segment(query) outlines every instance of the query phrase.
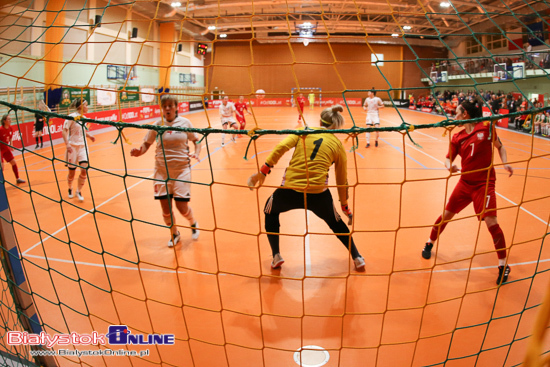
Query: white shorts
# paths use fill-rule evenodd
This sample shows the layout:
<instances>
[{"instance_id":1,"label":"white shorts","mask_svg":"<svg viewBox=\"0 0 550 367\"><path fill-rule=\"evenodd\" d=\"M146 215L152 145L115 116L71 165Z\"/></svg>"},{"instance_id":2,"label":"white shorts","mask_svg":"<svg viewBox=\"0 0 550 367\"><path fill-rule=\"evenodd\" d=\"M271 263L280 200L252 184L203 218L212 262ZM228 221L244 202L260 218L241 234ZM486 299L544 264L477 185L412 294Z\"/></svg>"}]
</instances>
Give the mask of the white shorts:
<instances>
[{"instance_id":1,"label":"white shorts","mask_svg":"<svg viewBox=\"0 0 550 367\"><path fill-rule=\"evenodd\" d=\"M80 165L83 163L88 163L88 156L87 147L83 145L72 145L71 143L72 152L67 154L68 168L71 169L77 169L76 165Z\"/></svg>"},{"instance_id":2,"label":"white shorts","mask_svg":"<svg viewBox=\"0 0 550 367\"><path fill-rule=\"evenodd\" d=\"M178 201L190 201L190 192L191 170L189 167L175 172L170 172L170 179L166 182L167 177L166 170L163 166L163 168L155 168L154 180L155 178L154 187L154 195L156 200L160 199L173 198Z\"/></svg>"},{"instance_id":3,"label":"white shorts","mask_svg":"<svg viewBox=\"0 0 550 367\"><path fill-rule=\"evenodd\" d=\"M237 122L234 118L230 117L231 118L222 118L221 121L222 125L225 125L229 123L231 127L233 124L237 124Z\"/></svg>"},{"instance_id":4,"label":"white shorts","mask_svg":"<svg viewBox=\"0 0 550 367\"><path fill-rule=\"evenodd\" d=\"M378 113L367 113L366 122L367 125L378 124L380 124L380 121Z\"/></svg>"}]
</instances>

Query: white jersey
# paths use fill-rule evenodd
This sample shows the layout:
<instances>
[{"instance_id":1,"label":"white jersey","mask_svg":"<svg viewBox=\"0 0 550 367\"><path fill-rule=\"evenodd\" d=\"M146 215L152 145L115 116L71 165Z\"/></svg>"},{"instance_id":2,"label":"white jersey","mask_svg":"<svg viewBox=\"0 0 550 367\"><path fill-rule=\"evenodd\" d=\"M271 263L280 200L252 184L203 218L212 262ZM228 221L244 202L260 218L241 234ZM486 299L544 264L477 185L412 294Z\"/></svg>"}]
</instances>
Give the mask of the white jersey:
<instances>
[{"instance_id":1,"label":"white jersey","mask_svg":"<svg viewBox=\"0 0 550 367\"><path fill-rule=\"evenodd\" d=\"M79 121L71 120L65 120L64 122L63 129L68 129L68 141L70 145L77 146L84 146L85 144L84 140L85 134L84 129L85 131L84 123ZM74 117L80 116L80 114L76 112L74 112L68 115Z\"/></svg>"},{"instance_id":2,"label":"white jersey","mask_svg":"<svg viewBox=\"0 0 550 367\"><path fill-rule=\"evenodd\" d=\"M155 152L155 171L166 179L166 168L168 168L171 178L176 178L180 172L189 167L190 160L189 153L189 141L195 142L201 140L196 133L179 131L165 131L158 139ZM166 126L186 128L194 128L188 119L181 117L176 117L172 122L162 121L158 121L153 124L156 126ZM157 137L157 132L151 129L145 137L145 141L151 145Z\"/></svg>"},{"instance_id":3,"label":"white jersey","mask_svg":"<svg viewBox=\"0 0 550 367\"><path fill-rule=\"evenodd\" d=\"M378 110L380 105L383 104L381 99L380 98L375 96L376 97L370 98L366 98L363 107L367 107L367 113L371 114L375 113L378 114Z\"/></svg>"},{"instance_id":4,"label":"white jersey","mask_svg":"<svg viewBox=\"0 0 550 367\"><path fill-rule=\"evenodd\" d=\"M220 104L219 109L220 119L221 117L222 121L228 119L232 119L233 117L233 113L237 112L233 102L228 102L227 105Z\"/></svg>"}]
</instances>

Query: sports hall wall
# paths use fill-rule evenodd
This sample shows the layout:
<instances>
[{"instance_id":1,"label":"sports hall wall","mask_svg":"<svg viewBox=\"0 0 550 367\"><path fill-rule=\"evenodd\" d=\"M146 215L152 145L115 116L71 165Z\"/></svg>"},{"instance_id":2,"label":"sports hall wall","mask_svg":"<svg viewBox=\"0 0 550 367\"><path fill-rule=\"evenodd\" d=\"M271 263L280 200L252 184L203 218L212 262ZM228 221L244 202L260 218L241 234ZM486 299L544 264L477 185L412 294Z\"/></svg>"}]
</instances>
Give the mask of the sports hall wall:
<instances>
[{"instance_id":1,"label":"sports hall wall","mask_svg":"<svg viewBox=\"0 0 550 367\"><path fill-rule=\"evenodd\" d=\"M136 65L138 80L128 80L128 85L158 85L158 65L160 56L159 43L159 23L131 11L130 7L100 0L73 0L65 2L65 26L63 42L63 60L67 63L63 69L62 85L98 85L113 84L107 77L107 64ZM0 42L1 57L0 87L22 87L43 86L44 72L44 64L40 59L45 55L44 38L46 18L42 1L23 1L11 11L14 15L2 17L0 21L0 31L2 35ZM173 64L170 85L179 86L179 73L193 73L197 76L195 86L204 86L203 60L195 53L196 43L190 35L175 32L173 47L177 47L178 43L182 45L182 52L176 52ZM138 29L138 38L130 38L133 27ZM9 55L23 55L15 61L9 61ZM95 27L96 15L101 17L101 26ZM29 11L33 6L36 11ZM25 78L18 79L12 76Z\"/></svg>"},{"instance_id":2,"label":"sports hall wall","mask_svg":"<svg viewBox=\"0 0 550 367\"><path fill-rule=\"evenodd\" d=\"M248 94L258 89L262 89L269 93L287 93L298 85L302 87L320 87L324 96L340 96L343 90L363 90L372 88L383 89L409 87L423 87L421 69L429 66L432 61L402 62L397 60L415 60L416 57L408 47L348 43L311 43L306 47L302 43L262 44L254 41L250 42L237 41L235 42L215 42L213 51L205 61L208 75L207 90L220 89L229 94ZM415 48L415 52L422 54L424 58L443 57L447 54L445 50L425 47ZM371 53L384 54L384 64L378 67L371 63ZM348 93L348 97L364 97L363 93ZM397 90L392 97L399 98ZM381 94L382 99L388 97Z\"/></svg>"}]
</instances>

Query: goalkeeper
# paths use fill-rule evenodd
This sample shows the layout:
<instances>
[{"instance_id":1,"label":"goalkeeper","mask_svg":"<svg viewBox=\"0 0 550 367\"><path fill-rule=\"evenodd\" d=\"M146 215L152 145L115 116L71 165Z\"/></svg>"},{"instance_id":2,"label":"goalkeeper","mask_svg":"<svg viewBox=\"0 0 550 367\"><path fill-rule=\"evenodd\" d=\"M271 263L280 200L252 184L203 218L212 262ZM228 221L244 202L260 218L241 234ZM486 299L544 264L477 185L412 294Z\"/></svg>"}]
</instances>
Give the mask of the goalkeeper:
<instances>
[{"instance_id":1,"label":"goalkeeper","mask_svg":"<svg viewBox=\"0 0 550 367\"><path fill-rule=\"evenodd\" d=\"M338 238L348 249L351 244L350 252L357 270L362 272L365 267L364 259L359 253L350 234L349 229L335 209L331 193L327 188L328 178L328 172L332 164L335 163L336 180L339 199L342 206L342 210L349 218L349 225L352 221L352 214L347 204L348 197L346 153L340 140L328 130L339 129L344 126L344 117L339 113L343 111L342 106L336 105L322 111L320 125L316 130L327 130L328 133L304 135L290 135L279 143L267 158L265 163L258 173L252 175L248 180L248 185L253 188L257 183L261 185L272 168L287 151L295 148L292 158L285 172L281 188L276 189L267 201L264 209L265 217L265 228L268 233L268 238L273 254L272 268L279 268L284 262L279 249L279 214L294 209L302 209L306 208L325 221Z\"/></svg>"}]
</instances>

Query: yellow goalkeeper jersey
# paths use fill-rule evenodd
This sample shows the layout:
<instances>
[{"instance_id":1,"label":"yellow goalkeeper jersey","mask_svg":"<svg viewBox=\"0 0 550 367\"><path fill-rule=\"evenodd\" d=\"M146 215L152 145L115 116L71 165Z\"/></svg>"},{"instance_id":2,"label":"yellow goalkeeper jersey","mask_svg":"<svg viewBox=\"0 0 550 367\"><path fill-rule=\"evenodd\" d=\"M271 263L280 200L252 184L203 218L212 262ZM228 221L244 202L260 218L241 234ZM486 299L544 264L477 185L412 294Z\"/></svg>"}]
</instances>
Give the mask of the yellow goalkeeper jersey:
<instances>
[{"instance_id":1,"label":"yellow goalkeeper jersey","mask_svg":"<svg viewBox=\"0 0 550 367\"><path fill-rule=\"evenodd\" d=\"M279 143L266 159L266 163L271 166L275 166L281 157L290 149L295 148L291 161L285 171L283 179L282 186L293 189L297 191L311 193L318 193L322 192L327 188L328 182L328 172L333 163L335 164L336 181L339 199L342 204L347 204L347 160L346 153L340 140L333 133L324 133L322 134L314 134L302 136L295 135L291 135L287 137ZM327 130L324 128L321 127L313 129L318 130Z\"/></svg>"}]
</instances>

